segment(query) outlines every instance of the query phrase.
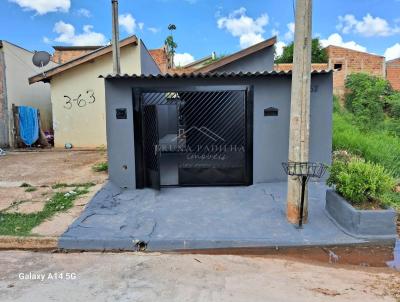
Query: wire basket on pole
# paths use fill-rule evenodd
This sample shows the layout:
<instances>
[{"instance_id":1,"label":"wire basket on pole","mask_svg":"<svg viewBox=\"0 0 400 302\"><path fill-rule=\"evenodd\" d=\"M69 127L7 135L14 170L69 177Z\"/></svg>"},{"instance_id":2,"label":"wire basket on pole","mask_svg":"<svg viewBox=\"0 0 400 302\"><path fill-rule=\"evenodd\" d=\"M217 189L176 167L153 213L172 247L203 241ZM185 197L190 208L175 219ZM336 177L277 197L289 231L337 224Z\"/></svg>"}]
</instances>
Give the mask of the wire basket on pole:
<instances>
[{"instance_id":1,"label":"wire basket on pole","mask_svg":"<svg viewBox=\"0 0 400 302\"><path fill-rule=\"evenodd\" d=\"M298 178L301 184L301 199L299 212L300 214L299 219L299 223L298 227L302 229L303 223L304 202L305 196L305 190L307 182L311 178L321 178L325 173L327 169L326 165L321 163L307 162L283 162L282 166L285 172L289 176L299 177Z\"/></svg>"}]
</instances>

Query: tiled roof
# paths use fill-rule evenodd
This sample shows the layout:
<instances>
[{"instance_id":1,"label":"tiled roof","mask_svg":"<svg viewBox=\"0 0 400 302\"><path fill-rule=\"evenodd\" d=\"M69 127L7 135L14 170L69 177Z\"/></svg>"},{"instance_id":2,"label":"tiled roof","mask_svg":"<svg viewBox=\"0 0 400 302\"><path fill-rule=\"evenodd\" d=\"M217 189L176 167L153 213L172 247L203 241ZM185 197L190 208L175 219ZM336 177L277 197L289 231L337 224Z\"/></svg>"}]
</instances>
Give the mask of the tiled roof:
<instances>
[{"instance_id":1,"label":"tiled roof","mask_svg":"<svg viewBox=\"0 0 400 302\"><path fill-rule=\"evenodd\" d=\"M244 72L216 73L210 73L212 72L204 73L195 72L189 73L183 73L179 74L177 73L171 74L167 73L165 74L151 75L147 75L143 74L139 75L131 74L133 75L125 74L115 74L101 75L100 78L111 79L116 79L120 78L129 79L168 79L172 78L176 79L187 78L223 78L246 77L257 77L270 76L279 75L277 76L291 75L293 71L277 71L253 72L242 73ZM327 74L332 72L334 70L313 70L311 74Z\"/></svg>"}]
</instances>

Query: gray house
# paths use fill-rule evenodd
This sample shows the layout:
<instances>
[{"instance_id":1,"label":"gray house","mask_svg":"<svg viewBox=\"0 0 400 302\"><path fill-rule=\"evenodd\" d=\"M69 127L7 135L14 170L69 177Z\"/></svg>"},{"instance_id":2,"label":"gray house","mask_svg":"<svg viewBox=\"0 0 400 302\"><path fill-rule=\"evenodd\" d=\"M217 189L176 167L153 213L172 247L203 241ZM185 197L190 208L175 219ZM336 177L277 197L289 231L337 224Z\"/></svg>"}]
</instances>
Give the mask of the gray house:
<instances>
[{"instance_id":1,"label":"gray house","mask_svg":"<svg viewBox=\"0 0 400 302\"><path fill-rule=\"evenodd\" d=\"M287 161L288 155L291 84L291 72L272 72L275 39L272 39L230 56L190 72L179 74L149 75L104 75L106 94L106 114L110 180L121 188L159 188L163 186L228 186L287 180L280 163ZM332 73L328 71L312 71L310 161L331 163L332 119Z\"/></svg>"},{"instance_id":2,"label":"gray house","mask_svg":"<svg viewBox=\"0 0 400 302\"><path fill-rule=\"evenodd\" d=\"M43 83L37 83L33 85L29 85L28 78L43 71L33 65L32 60L34 53L14 44L0 40L0 147L7 147L13 145L14 131L13 133L12 105L21 106L31 106L40 110L41 123L42 129L47 130L52 129L52 111L50 93L50 85ZM48 66L53 67L58 65L56 63L50 62Z\"/></svg>"}]
</instances>

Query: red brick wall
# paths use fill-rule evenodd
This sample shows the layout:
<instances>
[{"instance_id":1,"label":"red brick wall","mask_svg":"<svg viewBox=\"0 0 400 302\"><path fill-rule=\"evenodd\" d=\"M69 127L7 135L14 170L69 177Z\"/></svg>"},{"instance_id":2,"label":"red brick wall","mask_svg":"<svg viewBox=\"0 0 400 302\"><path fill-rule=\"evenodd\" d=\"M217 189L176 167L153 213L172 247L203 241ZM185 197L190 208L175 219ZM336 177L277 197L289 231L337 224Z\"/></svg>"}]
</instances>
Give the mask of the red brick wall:
<instances>
[{"instance_id":1,"label":"red brick wall","mask_svg":"<svg viewBox=\"0 0 400 302\"><path fill-rule=\"evenodd\" d=\"M275 64L274 66L274 70L277 71L291 71L293 68L293 64ZM328 65L329 64L321 63L313 63L312 66L312 70L325 70L329 68Z\"/></svg>"},{"instance_id":2,"label":"red brick wall","mask_svg":"<svg viewBox=\"0 0 400 302\"><path fill-rule=\"evenodd\" d=\"M79 57L84 55L90 52L93 52L92 48L91 50L57 50L54 52L52 60L56 63L61 64L65 63Z\"/></svg>"},{"instance_id":3,"label":"red brick wall","mask_svg":"<svg viewBox=\"0 0 400 302\"><path fill-rule=\"evenodd\" d=\"M149 52L152 57L158 66L161 72L166 74L169 69L168 58L165 48L159 48L161 49L157 49L149 50Z\"/></svg>"},{"instance_id":4,"label":"red brick wall","mask_svg":"<svg viewBox=\"0 0 400 302\"><path fill-rule=\"evenodd\" d=\"M377 76L385 77L385 59L384 57L362 52L352 50L335 46L329 46L326 48L329 59L329 68L334 68L336 64L342 64L341 70L334 72L333 81L334 93L340 96L343 96L345 91L345 82L346 78L349 74L363 72Z\"/></svg>"},{"instance_id":5,"label":"red brick wall","mask_svg":"<svg viewBox=\"0 0 400 302\"><path fill-rule=\"evenodd\" d=\"M400 92L400 58L386 62L386 73L387 79L395 90L399 90Z\"/></svg>"}]
</instances>

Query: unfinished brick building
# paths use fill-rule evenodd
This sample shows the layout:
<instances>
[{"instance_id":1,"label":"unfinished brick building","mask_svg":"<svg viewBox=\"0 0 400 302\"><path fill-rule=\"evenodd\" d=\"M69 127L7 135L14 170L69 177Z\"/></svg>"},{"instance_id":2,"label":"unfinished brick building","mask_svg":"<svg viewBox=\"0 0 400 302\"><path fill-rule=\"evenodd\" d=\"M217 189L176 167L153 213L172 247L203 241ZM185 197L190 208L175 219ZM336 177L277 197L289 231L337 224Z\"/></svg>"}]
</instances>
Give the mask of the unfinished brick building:
<instances>
[{"instance_id":1,"label":"unfinished brick building","mask_svg":"<svg viewBox=\"0 0 400 302\"><path fill-rule=\"evenodd\" d=\"M345 91L345 83L346 77L352 73L357 73L364 72L372 75L384 77L386 76L385 57L368 53L353 50L336 46L328 46L326 49L329 59L329 68L338 70L334 72L333 81L334 94L341 96L343 96Z\"/></svg>"},{"instance_id":2,"label":"unfinished brick building","mask_svg":"<svg viewBox=\"0 0 400 302\"><path fill-rule=\"evenodd\" d=\"M393 88L393 89L398 90L400 91L400 58L396 58L398 59L391 60L386 62L386 75L387 79L391 84Z\"/></svg>"},{"instance_id":3,"label":"unfinished brick building","mask_svg":"<svg viewBox=\"0 0 400 302\"><path fill-rule=\"evenodd\" d=\"M98 49L102 47L103 46L53 46L53 47L55 51L53 55L53 60L55 63L62 64L84 55L88 53Z\"/></svg>"}]
</instances>

